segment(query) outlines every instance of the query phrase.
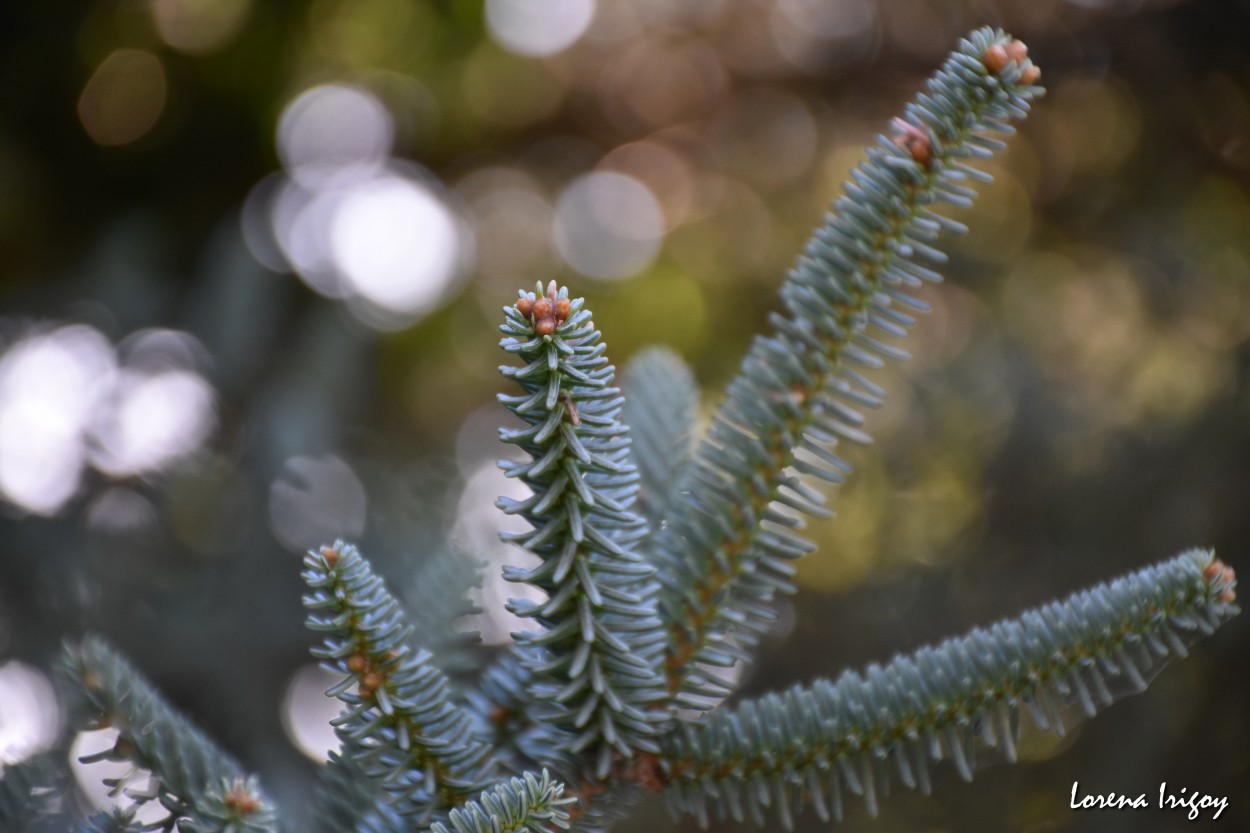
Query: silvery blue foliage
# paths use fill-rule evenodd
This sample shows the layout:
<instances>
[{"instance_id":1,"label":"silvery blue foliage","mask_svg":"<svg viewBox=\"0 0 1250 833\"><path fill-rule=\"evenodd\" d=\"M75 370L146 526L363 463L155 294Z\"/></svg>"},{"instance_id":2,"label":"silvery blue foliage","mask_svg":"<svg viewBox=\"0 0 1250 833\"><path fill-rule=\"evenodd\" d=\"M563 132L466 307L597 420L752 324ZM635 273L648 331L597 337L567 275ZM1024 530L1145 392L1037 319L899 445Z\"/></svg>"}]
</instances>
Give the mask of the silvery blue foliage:
<instances>
[{"instance_id":1,"label":"silvery blue foliage","mask_svg":"<svg viewBox=\"0 0 1250 833\"><path fill-rule=\"evenodd\" d=\"M993 625L866 669L724 707L731 686L708 670L745 661L771 618L769 601L793 589L794 561L814 548L796 533L806 515L825 516L826 489L850 473L840 444L869 442L861 409L878 406L885 392L867 375L885 361L905 357L897 344L926 306L915 290L938 277L938 234L963 226L931 209L938 202L965 208L988 177L970 163L993 154L1042 90L1023 44L989 27L969 35L869 153L786 279L770 334L757 336L703 439L691 450L699 393L686 367L672 354L643 353L625 373L628 409L587 304L554 284L524 292L504 312L505 377L516 386L500 397L522 426L502 430L501 438L524 453L503 469L529 486L530 496L498 503L531 527L506 539L539 558L536 567L506 569L506 578L539 588L543 599L509 604L536 626L469 684L454 686L440 662L463 656L464 640L433 635L430 615L460 613L466 573L436 572L415 597L423 610L408 612L360 552L342 541L309 553L304 562L308 626L325 638L312 652L340 677L326 693L344 706L334 724L342 744L319 781L322 830L363 833L603 830L646 793L663 793L673 809L699 818L776 819L785 828L808 805L823 819L841 818L845 792L860 795L872 812L893 781L928 792L930 766L949 759L964 778L971 777L979 749L1012 760L1021 712L1043 729L1063 733L1065 707L1092 714L1145 685L1160 666L1237 613L1233 570L1199 549ZM93 758L129 761L154 775L147 795L122 778L114 788L166 807L165 830L259 833L280 828L280 816L249 775L169 706L126 660L94 636L71 649L67 672L80 693L80 724L115 726L118 742ZM26 785L52 783L30 766L9 768L0 789L0 821L60 818L56 802L18 798ZM127 830L125 813L88 816L80 830Z\"/></svg>"}]
</instances>

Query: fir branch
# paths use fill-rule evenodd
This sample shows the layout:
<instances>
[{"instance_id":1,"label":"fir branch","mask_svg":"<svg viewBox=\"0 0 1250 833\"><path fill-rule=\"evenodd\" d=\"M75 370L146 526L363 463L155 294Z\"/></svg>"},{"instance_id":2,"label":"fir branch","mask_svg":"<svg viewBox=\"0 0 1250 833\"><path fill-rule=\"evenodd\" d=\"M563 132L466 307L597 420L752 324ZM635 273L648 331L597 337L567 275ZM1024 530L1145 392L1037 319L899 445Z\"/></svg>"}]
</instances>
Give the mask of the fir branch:
<instances>
[{"instance_id":1,"label":"fir branch","mask_svg":"<svg viewBox=\"0 0 1250 833\"><path fill-rule=\"evenodd\" d=\"M637 750L656 751L657 726L667 718L661 706L667 700L660 671L665 634L656 612L654 571L635 550L647 527L633 509L639 478L629 459L629 437L619 418L621 403L603 345L581 298L572 300L552 282L546 293L522 293L516 305L505 309L503 349L522 360L522 367L503 367L500 372L523 387L523 395L499 397L526 425L521 429L501 431L501 440L524 449L530 460L503 464L507 476L520 478L533 492L526 500L499 499L505 513L522 515L534 529L505 537L537 555L543 563L532 569L504 568L507 580L532 584L548 596L543 604L513 599L508 608L518 615L535 619L543 630L517 636L534 677L531 693L551 709L550 724L572 733L568 749L594 758L599 778L607 774L613 751L627 757Z\"/></svg>"},{"instance_id":2,"label":"fir branch","mask_svg":"<svg viewBox=\"0 0 1250 833\"><path fill-rule=\"evenodd\" d=\"M459 803L488 781L488 746L476 737L465 709L453 700L447 678L432 662L429 652L410 647L411 628L405 621L401 607L356 548L339 542L306 555L303 578L312 592L303 599L308 610L307 627L326 635L323 646L312 650L327 668L344 676L342 680L326 692L348 706L344 714L332 721L347 753L352 755L371 777L378 779L404 813L424 813Z\"/></svg>"},{"instance_id":3,"label":"fir branch","mask_svg":"<svg viewBox=\"0 0 1250 833\"><path fill-rule=\"evenodd\" d=\"M414 828L410 821L396 812L392 806L379 800L375 805L372 810L364 815L357 825L350 826L333 829L331 833L345 833L349 831L356 833L413 833Z\"/></svg>"},{"instance_id":4,"label":"fir branch","mask_svg":"<svg viewBox=\"0 0 1250 833\"><path fill-rule=\"evenodd\" d=\"M482 612L470 598L470 591L481 586L480 562L453 548L439 549L423 558L403 583L401 590L404 609L412 625L415 644L431 652L437 666L450 676L463 677L478 667L479 659L472 651L481 643L480 633L456 627L457 620Z\"/></svg>"},{"instance_id":5,"label":"fir branch","mask_svg":"<svg viewBox=\"0 0 1250 833\"><path fill-rule=\"evenodd\" d=\"M65 829L60 799L65 789L69 774L55 763L51 753L43 752L22 761L6 765L0 778L0 833L26 833L30 831L60 831Z\"/></svg>"},{"instance_id":6,"label":"fir branch","mask_svg":"<svg viewBox=\"0 0 1250 833\"><path fill-rule=\"evenodd\" d=\"M525 649L514 644L484 670L469 697L481 727L480 732L490 739L501 766L505 771L520 772L527 770L552 769L561 780L570 781L578 777L579 767L576 758L569 751L569 733L545 722L547 711L542 701L535 701L531 694L534 683L533 668L540 664L537 658L525 655L535 649Z\"/></svg>"},{"instance_id":7,"label":"fir branch","mask_svg":"<svg viewBox=\"0 0 1250 833\"><path fill-rule=\"evenodd\" d=\"M352 753L330 752L328 759L317 772L317 784L314 794L315 809L313 815L317 829L325 833L338 833L354 829L378 802L380 786L377 780L368 775Z\"/></svg>"},{"instance_id":8,"label":"fir branch","mask_svg":"<svg viewBox=\"0 0 1250 833\"><path fill-rule=\"evenodd\" d=\"M431 833L485 833L551 833L555 829L567 829L569 825L569 814L565 807L575 802L574 798L563 796L564 785L552 779L545 769L540 778L526 771L521 778L513 778L482 793L478 799L452 811L448 821L450 828L438 822L433 825Z\"/></svg>"},{"instance_id":9,"label":"fir branch","mask_svg":"<svg viewBox=\"0 0 1250 833\"><path fill-rule=\"evenodd\" d=\"M691 456L699 401L699 391L691 371L679 355L667 348L652 347L638 353L622 371L623 422L630 427L633 457L640 476L638 510L652 531L661 529L677 497L680 476Z\"/></svg>"},{"instance_id":10,"label":"fir branch","mask_svg":"<svg viewBox=\"0 0 1250 833\"><path fill-rule=\"evenodd\" d=\"M863 675L849 670L835 682L825 680L710 713L671 736L662 757L671 805L707 821L709 804L718 818L750 816L763 825L764 808L771 806L784 826L790 829L793 815L809 800L823 820L842 817L842 788L864 797L870 814L876 815L878 789L888 792L892 769L906 787L929 792L929 760L952 759L963 779L970 779L978 746L997 748L1008 761L1014 761L1019 712L1025 708L1039 728L1063 734L1062 707L1075 705L1088 717L1126 694L1138 692L1171 657L1186 657L1187 647L1235 615L1233 572L1205 551L1194 550L1019 616L867 669Z\"/></svg>"},{"instance_id":11,"label":"fir branch","mask_svg":"<svg viewBox=\"0 0 1250 833\"><path fill-rule=\"evenodd\" d=\"M142 833L145 829L144 825L134 819L132 812L118 808L107 811L99 811L87 817L73 827L73 833Z\"/></svg>"},{"instance_id":12,"label":"fir branch","mask_svg":"<svg viewBox=\"0 0 1250 833\"><path fill-rule=\"evenodd\" d=\"M193 817L179 826L182 833L263 833L276 829L277 817L273 807L260 801L255 776L246 779L240 778L225 780L206 792Z\"/></svg>"},{"instance_id":13,"label":"fir branch","mask_svg":"<svg viewBox=\"0 0 1250 833\"><path fill-rule=\"evenodd\" d=\"M251 777L245 780L242 767L167 703L133 666L98 636L86 636L77 648L67 648L66 670L98 717L97 725L115 728L119 735L112 749L80 759L85 763L104 759L127 760L151 772L156 782L153 795L170 813L170 822L181 819L198 819L202 814L214 812L218 804L213 792L221 782L243 785L257 819L267 819L267 826L250 828L255 830L272 829L272 809Z\"/></svg>"},{"instance_id":14,"label":"fir branch","mask_svg":"<svg viewBox=\"0 0 1250 833\"><path fill-rule=\"evenodd\" d=\"M914 322L911 312L927 308L910 290L940 276L922 262L942 263L946 257L931 245L941 230L960 231L963 226L929 210L936 201L967 207L976 193L964 184L969 179L986 181L990 178L963 160L989 156L1004 145L985 134L1013 132L1005 121L1023 117L1041 88L1032 85L1040 73L1024 56L1024 45L985 27L970 33L895 123L895 137L881 136L834 205L835 211L813 235L781 290L785 312L772 315L773 335L756 337L682 482L690 497L677 506L669 527L659 531L655 555L666 585L661 606L673 629L665 664L669 691L704 697L723 697L727 688L699 666L729 666L744 656L740 646L753 644L772 616L765 604L779 591L792 592L793 560L814 548L789 530L802 525L802 515L827 516L823 493L812 487L812 479L836 485L851 468L835 450L841 441L869 442L858 407L879 405L884 392L861 372L906 354L881 338L899 338Z\"/></svg>"}]
</instances>

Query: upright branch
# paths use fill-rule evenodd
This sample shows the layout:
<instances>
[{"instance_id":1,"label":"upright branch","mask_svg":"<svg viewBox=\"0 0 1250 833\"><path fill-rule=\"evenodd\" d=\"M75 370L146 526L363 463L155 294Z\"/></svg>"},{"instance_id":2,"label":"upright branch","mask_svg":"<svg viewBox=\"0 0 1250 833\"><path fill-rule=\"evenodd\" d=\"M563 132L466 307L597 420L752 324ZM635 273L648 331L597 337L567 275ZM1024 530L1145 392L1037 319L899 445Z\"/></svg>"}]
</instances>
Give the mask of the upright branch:
<instances>
[{"instance_id":1,"label":"upright branch","mask_svg":"<svg viewBox=\"0 0 1250 833\"><path fill-rule=\"evenodd\" d=\"M552 282L546 292L522 293L514 306L505 308L503 349L521 360L521 367L501 367L501 372L522 387L521 395L500 395L501 402L524 422L524 428L501 430L501 439L525 451L523 463L501 462L507 476L519 478L533 491L525 500L499 499L503 511L524 517L533 529L504 537L539 557L541 563L532 569L506 568L505 578L535 586L547 596L543 602L512 600L508 609L539 624L542 630L517 635L532 677L531 693L549 709L549 724L573 734L567 750L593 757L598 778L607 775L614 752L627 758L637 750L656 752L657 726L666 718L662 663L664 632L656 611L654 571L635 550L647 529L633 509L639 477L629 458L629 437L619 418L621 401L603 343L581 299L572 299Z\"/></svg>"},{"instance_id":2,"label":"upright branch","mask_svg":"<svg viewBox=\"0 0 1250 833\"><path fill-rule=\"evenodd\" d=\"M638 509L652 530L661 529L673 506L681 501L679 488L682 473L693 453L699 394L692 372L680 356L667 348L651 347L636 354L624 368L621 384L624 400L622 412L625 424L630 425L633 457L640 475Z\"/></svg>"},{"instance_id":3,"label":"upright branch","mask_svg":"<svg viewBox=\"0 0 1250 833\"><path fill-rule=\"evenodd\" d=\"M765 605L777 591L792 592L793 560L813 548L789 530L803 525L801 515L827 516L823 493L812 486L814 480L837 484L851 468L835 450L840 441L869 442L858 407L879 405L884 392L861 372L907 354L881 339L903 337L914 321L909 312L928 308L909 292L924 281L941 279L924 261L942 263L945 256L931 245L942 230L961 231L963 226L929 209L940 201L968 207L975 192L964 184L969 179L987 181L990 176L964 163L967 158L987 157L1004 145L985 134L1013 132L1005 121L1026 115L1031 100L1042 92L1023 44L987 27L971 33L894 124L894 136L881 136L834 205L835 211L813 235L781 290L784 312L772 315L773 334L756 338L683 479L681 489L689 494L658 533L653 554L665 583L661 607L672 628L665 664L669 692L694 696L695 704L726 694L727 689L699 666L732 666L765 627L772 614Z\"/></svg>"}]
</instances>

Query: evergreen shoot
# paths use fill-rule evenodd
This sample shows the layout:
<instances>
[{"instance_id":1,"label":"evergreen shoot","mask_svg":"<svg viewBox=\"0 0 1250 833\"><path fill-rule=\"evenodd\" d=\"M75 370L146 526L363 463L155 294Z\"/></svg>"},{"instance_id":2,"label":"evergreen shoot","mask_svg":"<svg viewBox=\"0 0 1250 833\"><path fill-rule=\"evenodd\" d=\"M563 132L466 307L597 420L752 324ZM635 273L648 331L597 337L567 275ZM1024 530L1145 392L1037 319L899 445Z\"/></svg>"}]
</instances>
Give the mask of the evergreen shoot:
<instances>
[{"instance_id":1,"label":"evergreen shoot","mask_svg":"<svg viewBox=\"0 0 1250 833\"><path fill-rule=\"evenodd\" d=\"M728 706L720 704L734 687L713 671L745 660L773 617L770 601L793 590L794 561L815 548L798 534L806 516L825 517L828 491L851 473L842 444L870 442L862 409L878 406L885 394L870 373L905 354L898 344L926 308L922 285L939 279L940 236L964 229L934 206L968 207L989 176L974 165L995 153L1041 94L1040 73L1021 42L986 27L970 34L872 148L786 278L770 333L756 337L701 440L696 440L699 392L682 359L664 350L644 351L625 368L621 387L587 303L553 281L503 307L504 407L516 418L499 436L517 452L500 466L529 489L527 497L497 502L529 528L504 537L533 565L505 567L505 578L540 590L540 601L512 600L507 607L531 626L477 675L463 674L473 651L449 620L462 614L475 569L451 559L428 562L403 603L357 548L339 541L308 553L304 561L306 625L323 640L311 652L338 678L326 692L342 709L332 722L340 743L317 780L316 826L326 833L542 833L602 830L647 793L662 794L677 814L790 826L807 807L823 820L841 819L847 794L859 796L873 814L894 783L928 793L932 768L947 761L967 780L982 757L1014 762L1022 712L1041 730L1062 734L1072 716L1091 717L1124 695L1143 690L1162 666L1236 614L1234 570L1198 549L894 660ZM42 757L8 768L0 785L0 827L128 833L141 828L134 811L155 800L165 812L149 829L195 833L295 831L249 773L170 706L129 662L94 635L69 648L65 672L80 701L75 729L110 727L117 739L92 760L126 761L134 774L112 781L117 808L78 813L68 777Z\"/></svg>"},{"instance_id":2,"label":"evergreen shoot","mask_svg":"<svg viewBox=\"0 0 1250 833\"><path fill-rule=\"evenodd\" d=\"M67 653L67 674L77 685L81 702L77 709L89 727L116 729L117 735L112 747L80 759L83 764L106 760L128 762L138 769L129 777L113 781L112 789L140 805L155 800L168 812L163 828L187 831L254 833L276 830L274 809L261 792L255 778L246 776L238 763L171 707L130 663L99 637L89 636ZM143 770L150 774L146 784L141 776ZM107 823L121 824L119 817Z\"/></svg>"},{"instance_id":3,"label":"evergreen shoot","mask_svg":"<svg viewBox=\"0 0 1250 833\"><path fill-rule=\"evenodd\" d=\"M591 754L599 778L606 776L614 751L627 758L636 750L656 752L658 728L667 719L661 667L665 635L656 611L654 570L637 551L647 525L634 510L639 478L631 461L629 437L619 415L622 401L603 344L581 299L572 300L552 282L546 293L522 293L514 307L505 310L503 349L521 359L522 367L502 367L503 374L521 385L521 395L501 395L500 399L527 427L501 431L502 441L520 446L529 460L505 466L507 476L520 478L533 492L525 501L499 500L504 512L523 515L533 531L507 537L542 559L539 567L505 570L507 580L528 583L545 592L545 603L512 600L508 608L518 615L535 619L542 629L522 636L518 643L532 678L529 692L548 706L547 723L569 733L568 751Z\"/></svg>"},{"instance_id":4,"label":"evergreen shoot","mask_svg":"<svg viewBox=\"0 0 1250 833\"><path fill-rule=\"evenodd\" d=\"M312 592L304 600L309 612L307 627L325 634L324 644L312 652L343 678L326 693L341 700L346 708L333 723L348 755L406 811L426 817L440 807L457 805L483 784L489 770L487 746L477 738L467 714L453 704L451 686L445 674L433 664L430 652L412 646L412 631L398 603L356 548L339 543L307 555L303 577Z\"/></svg>"}]
</instances>

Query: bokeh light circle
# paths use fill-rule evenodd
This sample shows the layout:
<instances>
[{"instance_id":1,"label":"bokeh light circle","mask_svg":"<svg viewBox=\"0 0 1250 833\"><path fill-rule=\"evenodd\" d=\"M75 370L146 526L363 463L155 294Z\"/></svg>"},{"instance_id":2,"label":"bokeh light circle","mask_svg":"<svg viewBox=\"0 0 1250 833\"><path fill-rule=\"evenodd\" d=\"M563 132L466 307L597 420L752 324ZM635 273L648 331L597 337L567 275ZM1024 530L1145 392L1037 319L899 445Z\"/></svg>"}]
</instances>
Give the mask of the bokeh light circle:
<instances>
[{"instance_id":1,"label":"bokeh light circle","mask_svg":"<svg viewBox=\"0 0 1250 833\"><path fill-rule=\"evenodd\" d=\"M337 268L355 293L383 309L409 316L433 309L455 278L461 261L460 233L453 215L442 200L421 184L400 176L384 176L357 184L341 199L330 225L330 249Z\"/></svg>"},{"instance_id":2,"label":"bokeh light circle","mask_svg":"<svg viewBox=\"0 0 1250 833\"><path fill-rule=\"evenodd\" d=\"M280 117L277 132L278 153L288 173L305 187L322 187L333 180L360 177L362 168L368 171L379 169L389 155L394 137L394 124L388 110L373 94L361 88L339 84L325 84L306 90L289 103Z\"/></svg>"},{"instance_id":3,"label":"bokeh light circle","mask_svg":"<svg viewBox=\"0 0 1250 833\"><path fill-rule=\"evenodd\" d=\"M553 239L559 253L572 268L585 275L601 278L621 278L637 273L651 263L658 251L665 223L661 207L649 189L633 177L609 171L596 171L580 177L567 187L557 200L553 228Z\"/></svg>"},{"instance_id":4,"label":"bokeh light circle","mask_svg":"<svg viewBox=\"0 0 1250 833\"><path fill-rule=\"evenodd\" d=\"M272 483L269 492L269 509L271 530L280 543L290 551L300 553L337 538L358 539L365 530L367 511L367 495L363 484L349 465L338 457L326 455L321 457L297 456L287 459L281 473Z\"/></svg>"},{"instance_id":5,"label":"bokeh light circle","mask_svg":"<svg viewBox=\"0 0 1250 833\"><path fill-rule=\"evenodd\" d=\"M0 666L0 703L4 704L0 712L0 774L5 765L21 761L51 746L56 739L62 719L57 696L48 677L36 669L17 660L10 660Z\"/></svg>"},{"instance_id":6,"label":"bokeh light circle","mask_svg":"<svg viewBox=\"0 0 1250 833\"><path fill-rule=\"evenodd\" d=\"M153 21L162 39L174 49L193 54L207 54L223 48L237 35L247 21L251 8L251 0L152 0L151 7Z\"/></svg>"},{"instance_id":7,"label":"bokeh light circle","mask_svg":"<svg viewBox=\"0 0 1250 833\"><path fill-rule=\"evenodd\" d=\"M53 515L78 491L84 457L83 432L102 396L107 392L115 373L116 357L112 346L100 332L87 326L75 325L21 339L0 358L0 494L33 514Z\"/></svg>"},{"instance_id":8,"label":"bokeh light circle","mask_svg":"<svg viewBox=\"0 0 1250 833\"><path fill-rule=\"evenodd\" d=\"M584 34L594 17L596 6L595 0L487 0L485 12L488 31L498 44L516 54L531 57L544 57L558 53L568 48Z\"/></svg>"},{"instance_id":9,"label":"bokeh light circle","mask_svg":"<svg viewBox=\"0 0 1250 833\"><path fill-rule=\"evenodd\" d=\"M326 762L329 752L339 750L341 743L334 728L329 721L339 716L343 709L339 700L326 696L324 691L341 681L339 676L317 664L306 664L297 669L290 679L282 702L281 717L283 727L288 737L301 752L317 763Z\"/></svg>"},{"instance_id":10,"label":"bokeh light circle","mask_svg":"<svg viewBox=\"0 0 1250 833\"><path fill-rule=\"evenodd\" d=\"M93 443L91 459L98 470L117 476L125 476L156 468L201 446L216 425L213 388L202 376L189 370L170 370L152 374L123 370L113 389L109 408L103 409L91 432Z\"/></svg>"},{"instance_id":11,"label":"bokeh light circle","mask_svg":"<svg viewBox=\"0 0 1250 833\"><path fill-rule=\"evenodd\" d=\"M168 84L162 63L156 55L143 50L120 49L113 52L100 64L84 86L77 107L80 122L91 139L100 145L108 147L126 145L144 136L155 126L166 106Z\"/></svg>"}]
</instances>

